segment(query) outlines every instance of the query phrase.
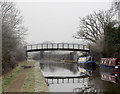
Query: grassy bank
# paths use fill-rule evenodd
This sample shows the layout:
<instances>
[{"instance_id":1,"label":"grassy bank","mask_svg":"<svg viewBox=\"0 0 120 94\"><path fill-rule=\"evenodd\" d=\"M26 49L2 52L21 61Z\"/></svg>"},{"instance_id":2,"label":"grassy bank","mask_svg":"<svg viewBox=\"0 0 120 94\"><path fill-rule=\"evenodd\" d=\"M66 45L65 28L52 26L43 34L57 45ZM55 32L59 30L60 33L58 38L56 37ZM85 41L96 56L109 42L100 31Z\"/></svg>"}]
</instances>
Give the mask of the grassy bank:
<instances>
[{"instance_id":1,"label":"grassy bank","mask_svg":"<svg viewBox=\"0 0 120 94\"><path fill-rule=\"evenodd\" d=\"M28 64L25 62L21 63L19 63L19 65L9 73L7 74L3 77L2 78L2 91L4 91L11 83L19 74L23 69L24 68L20 67Z\"/></svg>"},{"instance_id":2,"label":"grassy bank","mask_svg":"<svg viewBox=\"0 0 120 94\"><path fill-rule=\"evenodd\" d=\"M45 80L41 71L39 62L36 62L35 65L34 69L35 71L35 92L48 92L49 91L48 88L47 83L46 85Z\"/></svg>"},{"instance_id":3,"label":"grassy bank","mask_svg":"<svg viewBox=\"0 0 120 94\"><path fill-rule=\"evenodd\" d=\"M32 66L28 73L26 78L22 87L22 92L34 92L34 85L35 81L34 76L34 67L33 69L34 65L34 62L33 61L29 61L29 64Z\"/></svg>"},{"instance_id":4,"label":"grassy bank","mask_svg":"<svg viewBox=\"0 0 120 94\"><path fill-rule=\"evenodd\" d=\"M99 65L100 65L100 61L96 61L96 64Z\"/></svg>"},{"instance_id":5,"label":"grassy bank","mask_svg":"<svg viewBox=\"0 0 120 94\"><path fill-rule=\"evenodd\" d=\"M46 83L45 82L43 75L42 75L40 67L39 62L31 60L30 62L31 62L33 67L32 67L28 73L28 74L25 80L22 88L22 92L48 92L48 87Z\"/></svg>"}]
</instances>

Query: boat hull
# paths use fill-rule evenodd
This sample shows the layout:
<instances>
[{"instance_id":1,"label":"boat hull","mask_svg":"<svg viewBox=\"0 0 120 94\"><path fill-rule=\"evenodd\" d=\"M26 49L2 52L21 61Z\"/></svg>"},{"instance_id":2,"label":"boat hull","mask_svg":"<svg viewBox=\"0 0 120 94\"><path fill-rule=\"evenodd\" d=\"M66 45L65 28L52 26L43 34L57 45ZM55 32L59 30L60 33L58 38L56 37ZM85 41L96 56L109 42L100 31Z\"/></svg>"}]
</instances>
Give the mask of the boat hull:
<instances>
[{"instance_id":1,"label":"boat hull","mask_svg":"<svg viewBox=\"0 0 120 94\"><path fill-rule=\"evenodd\" d=\"M94 66L96 66L96 63L95 62L83 63L78 62L78 65L89 67Z\"/></svg>"},{"instance_id":2,"label":"boat hull","mask_svg":"<svg viewBox=\"0 0 120 94\"><path fill-rule=\"evenodd\" d=\"M115 70L115 68L116 66L108 65L100 64L100 68L103 68L109 70L110 69L111 70ZM117 71L120 71L120 66L117 66L118 67Z\"/></svg>"}]
</instances>

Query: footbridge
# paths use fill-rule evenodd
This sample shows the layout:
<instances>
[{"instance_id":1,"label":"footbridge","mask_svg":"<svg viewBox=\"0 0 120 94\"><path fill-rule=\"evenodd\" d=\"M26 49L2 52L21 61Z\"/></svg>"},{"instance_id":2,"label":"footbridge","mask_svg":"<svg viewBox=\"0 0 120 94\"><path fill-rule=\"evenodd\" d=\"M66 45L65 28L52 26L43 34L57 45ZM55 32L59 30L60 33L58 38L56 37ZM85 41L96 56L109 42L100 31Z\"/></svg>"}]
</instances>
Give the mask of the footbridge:
<instances>
[{"instance_id":1,"label":"footbridge","mask_svg":"<svg viewBox=\"0 0 120 94\"><path fill-rule=\"evenodd\" d=\"M90 52L89 48L85 45L81 44L65 43L42 43L40 44L35 44L27 45L26 52L30 52L41 51L54 50L60 50L73 51L77 51Z\"/></svg>"}]
</instances>

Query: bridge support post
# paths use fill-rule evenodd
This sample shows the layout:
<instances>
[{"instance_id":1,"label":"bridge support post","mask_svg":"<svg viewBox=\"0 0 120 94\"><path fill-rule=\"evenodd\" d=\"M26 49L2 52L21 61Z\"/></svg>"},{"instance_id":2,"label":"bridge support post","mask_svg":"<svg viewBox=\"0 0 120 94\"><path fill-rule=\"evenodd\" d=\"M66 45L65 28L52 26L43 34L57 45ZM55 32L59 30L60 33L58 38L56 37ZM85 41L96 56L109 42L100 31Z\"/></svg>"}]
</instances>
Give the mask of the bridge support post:
<instances>
[{"instance_id":1,"label":"bridge support post","mask_svg":"<svg viewBox=\"0 0 120 94\"><path fill-rule=\"evenodd\" d=\"M43 44L41 44L41 48L43 49Z\"/></svg>"},{"instance_id":2,"label":"bridge support post","mask_svg":"<svg viewBox=\"0 0 120 94\"><path fill-rule=\"evenodd\" d=\"M68 50L69 48L69 43L68 45Z\"/></svg>"},{"instance_id":3,"label":"bridge support post","mask_svg":"<svg viewBox=\"0 0 120 94\"><path fill-rule=\"evenodd\" d=\"M90 50L90 48L88 54L92 53L90 51Z\"/></svg>"},{"instance_id":4,"label":"bridge support post","mask_svg":"<svg viewBox=\"0 0 120 94\"><path fill-rule=\"evenodd\" d=\"M78 43L78 49L80 49L80 45Z\"/></svg>"},{"instance_id":5,"label":"bridge support post","mask_svg":"<svg viewBox=\"0 0 120 94\"><path fill-rule=\"evenodd\" d=\"M48 43L47 45L47 50L48 48Z\"/></svg>"},{"instance_id":6,"label":"bridge support post","mask_svg":"<svg viewBox=\"0 0 120 94\"><path fill-rule=\"evenodd\" d=\"M26 50L26 62L28 59L28 54Z\"/></svg>"},{"instance_id":7,"label":"bridge support post","mask_svg":"<svg viewBox=\"0 0 120 94\"><path fill-rule=\"evenodd\" d=\"M52 49L53 47L53 42L52 44Z\"/></svg>"},{"instance_id":8,"label":"bridge support post","mask_svg":"<svg viewBox=\"0 0 120 94\"><path fill-rule=\"evenodd\" d=\"M36 46L38 50L38 43Z\"/></svg>"},{"instance_id":9,"label":"bridge support post","mask_svg":"<svg viewBox=\"0 0 120 94\"><path fill-rule=\"evenodd\" d=\"M63 47L62 48L64 49L64 42L62 45Z\"/></svg>"},{"instance_id":10,"label":"bridge support post","mask_svg":"<svg viewBox=\"0 0 120 94\"><path fill-rule=\"evenodd\" d=\"M57 44L57 48L59 49L59 44Z\"/></svg>"},{"instance_id":11,"label":"bridge support post","mask_svg":"<svg viewBox=\"0 0 120 94\"><path fill-rule=\"evenodd\" d=\"M31 46L31 51L32 49L32 44Z\"/></svg>"}]
</instances>

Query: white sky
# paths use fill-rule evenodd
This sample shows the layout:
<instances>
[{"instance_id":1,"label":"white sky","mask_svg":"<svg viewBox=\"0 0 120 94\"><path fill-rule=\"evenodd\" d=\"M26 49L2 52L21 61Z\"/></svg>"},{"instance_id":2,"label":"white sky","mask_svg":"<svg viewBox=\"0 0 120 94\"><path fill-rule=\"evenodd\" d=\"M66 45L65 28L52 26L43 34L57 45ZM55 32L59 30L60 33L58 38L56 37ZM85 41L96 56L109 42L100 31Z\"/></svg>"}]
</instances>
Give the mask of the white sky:
<instances>
[{"instance_id":1,"label":"white sky","mask_svg":"<svg viewBox=\"0 0 120 94\"><path fill-rule=\"evenodd\" d=\"M79 17L84 17L89 14L93 13L95 11L102 10L106 10L110 8L112 0L74 0L43 0L11 0L13 1L17 1L16 3L19 10L21 11L25 21L24 24L28 29L27 33L26 40L28 43L40 43L45 41L60 42L70 42L81 43L81 41L72 38L72 35L76 33L79 29L78 30L79 24Z\"/></svg>"}]
</instances>

